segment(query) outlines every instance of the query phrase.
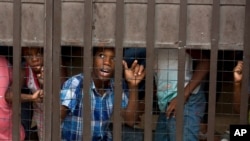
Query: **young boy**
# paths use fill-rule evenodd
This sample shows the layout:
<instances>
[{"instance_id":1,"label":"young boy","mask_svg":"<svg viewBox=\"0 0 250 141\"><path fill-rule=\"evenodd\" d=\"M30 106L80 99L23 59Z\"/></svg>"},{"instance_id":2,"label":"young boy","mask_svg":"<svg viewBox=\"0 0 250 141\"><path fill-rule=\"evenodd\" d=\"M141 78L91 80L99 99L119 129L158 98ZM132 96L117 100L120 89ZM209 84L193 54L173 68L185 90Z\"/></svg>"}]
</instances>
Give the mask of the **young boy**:
<instances>
[{"instance_id":1,"label":"young boy","mask_svg":"<svg viewBox=\"0 0 250 141\"><path fill-rule=\"evenodd\" d=\"M110 48L106 47L102 48L98 47L93 49L93 66L91 76L92 74L92 81L90 90L92 109L92 121L90 121L92 124L92 141L101 140L110 141L112 140L112 136L108 129L109 124L113 110L114 102L114 94L113 85L114 81L113 79L115 64L115 55L114 48ZM84 79L83 74L79 74L72 77L64 83L63 87L61 91L61 104L62 140L70 141L73 140L84 140L81 129L78 128L82 126L82 118L85 113L81 113L83 102L82 104L83 92L82 87ZM129 91L128 93L124 92L122 94L122 106L123 110L121 114L124 119L125 123L130 126L134 125L137 118L136 114L138 103L138 85L140 81L144 78L145 74L143 66L137 64L137 61L134 61L130 69L127 64L124 60L122 63L124 67L124 74L128 85Z\"/></svg>"},{"instance_id":2,"label":"young boy","mask_svg":"<svg viewBox=\"0 0 250 141\"><path fill-rule=\"evenodd\" d=\"M34 92L38 90L42 90L43 88L43 84L42 80L38 76L42 73L43 63L43 49L39 47L23 47L22 50L22 54L25 61L23 65L23 72L22 70L23 76L23 87L24 87L33 93ZM27 134L29 134L30 126L33 117L34 121L35 120L37 127L39 140L43 141L42 135L43 115L43 103L38 103L34 102L32 103L25 103L25 105L21 105L24 106L29 104L31 105L27 107L30 108L34 108L32 109L26 109L26 111L23 106L22 108L22 117L26 120L22 120ZM27 117L28 115L32 117Z\"/></svg>"},{"instance_id":3,"label":"young boy","mask_svg":"<svg viewBox=\"0 0 250 141\"><path fill-rule=\"evenodd\" d=\"M158 106L159 104L160 114L157 123L154 138L155 141L176 141L176 122L175 118L176 114L176 108L179 103L176 98L178 91L178 49L157 49L155 68L156 70L155 77L157 88ZM205 107L205 97L204 92L201 91L202 88L200 84L205 77L208 71L209 65L209 61L204 58L200 51L191 51L185 53L185 79L184 94L181 94L185 97L184 114L183 137L183 141L198 141L198 136L200 123L204 113ZM203 59L197 65L195 70L193 70L192 60L191 55L198 58Z\"/></svg>"},{"instance_id":4,"label":"young boy","mask_svg":"<svg viewBox=\"0 0 250 141\"><path fill-rule=\"evenodd\" d=\"M23 81L24 87L26 87L32 92L34 92L38 90L42 90L43 88L43 68L43 48L41 47L23 47L22 50L23 56L25 61L23 69ZM33 105L33 118L35 121L37 125L38 131L38 136L40 141L43 141L43 128L44 122L43 107L44 107L43 103L38 103L34 102ZM63 67L61 70L61 82L62 84L65 80L66 71ZM26 110L26 112L32 110L28 109L30 110Z\"/></svg>"}]
</instances>

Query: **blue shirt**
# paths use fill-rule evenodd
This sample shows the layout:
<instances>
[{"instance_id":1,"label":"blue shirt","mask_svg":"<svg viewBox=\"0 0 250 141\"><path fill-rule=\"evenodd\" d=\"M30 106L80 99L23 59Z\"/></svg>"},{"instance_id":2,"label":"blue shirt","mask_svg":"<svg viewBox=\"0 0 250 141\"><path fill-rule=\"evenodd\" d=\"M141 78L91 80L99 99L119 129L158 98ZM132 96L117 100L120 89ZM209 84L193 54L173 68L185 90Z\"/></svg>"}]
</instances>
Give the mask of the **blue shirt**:
<instances>
[{"instance_id":1,"label":"blue shirt","mask_svg":"<svg viewBox=\"0 0 250 141\"><path fill-rule=\"evenodd\" d=\"M83 88L82 90L83 82L83 77L82 73L72 77L64 83L63 87L61 91L61 105L68 107L69 111L61 126L62 134L62 140L70 141L77 140L75 141L82 140L82 117L84 116L84 112L82 115L83 97ZM113 110L114 102L113 79L111 79L109 88L107 88L105 94L101 95L98 93L93 82L92 82L90 91L91 99L92 119L91 123L92 135L92 141L103 140L108 141L113 139L108 127ZM126 107L128 103L128 93L122 92L122 108Z\"/></svg>"}]
</instances>

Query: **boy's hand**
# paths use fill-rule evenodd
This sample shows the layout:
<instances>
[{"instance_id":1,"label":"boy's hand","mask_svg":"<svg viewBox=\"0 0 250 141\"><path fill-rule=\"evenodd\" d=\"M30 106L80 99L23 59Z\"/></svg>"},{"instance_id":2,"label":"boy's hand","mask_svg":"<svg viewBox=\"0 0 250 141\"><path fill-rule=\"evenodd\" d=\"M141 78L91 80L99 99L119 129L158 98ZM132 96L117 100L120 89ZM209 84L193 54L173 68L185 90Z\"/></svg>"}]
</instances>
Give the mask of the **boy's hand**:
<instances>
[{"instance_id":1,"label":"boy's hand","mask_svg":"<svg viewBox=\"0 0 250 141\"><path fill-rule=\"evenodd\" d=\"M242 75L243 65L243 61L238 61L238 62L233 71L234 71L234 82L239 83L242 81Z\"/></svg>"},{"instance_id":2,"label":"boy's hand","mask_svg":"<svg viewBox=\"0 0 250 141\"><path fill-rule=\"evenodd\" d=\"M137 60L135 60L131 66L131 68L128 68L128 66L126 62L126 61L123 60L124 72L126 81L127 81L130 86L138 86L138 85L145 76L145 72L144 67L143 65L139 65Z\"/></svg>"},{"instance_id":3,"label":"boy's hand","mask_svg":"<svg viewBox=\"0 0 250 141\"><path fill-rule=\"evenodd\" d=\"M37 74L37 77L41 86L43 86L44 82L44 67L42 66L40 70L40 73Z\"/></svg>"},{"instance_id":4,"label":"boy's hand","mask_svg":"<svg viewBox=\"0 0 250 141\"><path fill-rule=\"evenodd\" d=\"M175 97L174 99L172 99L168 106L166 110L166 116L167 118L174 117L176 116L176 112L177 100Z\"/></svg>"},{"instance_id":5,"label":"boy's hand","mask_svg":"<svg viewBox=\"0 0 250 141\"><path fill-rule=\"evenodd\" d=\"M178 102L177 101L177 97L176 97L172 99L169 103L166 110L166 116L167 118L174 117L172 118L176 117L176 110ZM186 101L187 103L188 98L186 95L184 98L185 103Z\"/></svg>"},{"instance_id":6,"label":"boy's hand","mask_svg":"<svg viewBox=\"0 0 250 141\"><path fill-rule=\"evenodd\" d=\"M34 102L42 103L43 101L43 99L44 95L43 90L37 90L36 92L32 94L32 98Z\"/></svg>"}]
</instances>

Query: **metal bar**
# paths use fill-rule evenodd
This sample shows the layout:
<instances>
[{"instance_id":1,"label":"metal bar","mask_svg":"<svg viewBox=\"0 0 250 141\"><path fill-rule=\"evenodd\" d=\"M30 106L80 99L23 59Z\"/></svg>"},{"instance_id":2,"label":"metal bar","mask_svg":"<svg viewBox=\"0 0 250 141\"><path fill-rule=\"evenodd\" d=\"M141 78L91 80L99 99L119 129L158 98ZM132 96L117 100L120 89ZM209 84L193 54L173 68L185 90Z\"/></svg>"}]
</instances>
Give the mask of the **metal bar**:
<instances>
[{"instance_id":1,"label":"metal bar","mask_svg":"<svg viewBox=\"0 0 250 141\"><path fill-rule=\"evenodd\" d=\"M53 87L52 100L53 98L52 106L53 104L52 109L53 112L52 117L52 129L53 133L52 136L52 140L56 141L57 140L61 140L60 128L61 122L59 119L60 119L60 110L60 98L59 93L60 95L60 90L62 82L61 81L61 62L60 58L61 52L61 26L62 22L61 17L61 6L62 8L61 0L54 0L53 11L52 15L51 15L53 18L52 24L53 28L52 31L53 38L52 43L53 50L52 54L53 62L52 60L53 66L53 73L52 71L53 76L52 77ZM60 83L58 83L58 80L60 80Z\"/></svg>"},{"instance_id":2,"label":"metal bar","mask_svg":"<svg viewBox=\"0 0 250 141\"><path fill-rule=\"evenodd\" d=\"M211 43L210 68L210 72L217 72L217 66L218 52L219 36L220 12L220 1L216 0L213 0L212 22L211 35ZM216 97L216 83L217 73L215 73L209 75L209 95L208 106L209 104L208 113L208 133L207 140L214 140L215 119L215 115Z\"/></svg>"},{"instance_id":3,"label":"metal bar","mask_svg":"<svg viewBox=\"0 0 250 141\"><path fill-rule=\"evenodd\" d=\"M45 78L44 79L44 93L46 94L44 100L44 109L44 121L45 125L43 131L43 136L45 140L51 140L52 132L52 127L51 123L52 119L52 114L51 110L52 104L53 84L51 80L52 76L53 65L52 64L52 55L53 50L52 46L53 34L52 32L53 24L53 0L46 0L45 5L45 13L44 17L46 18L45 23L45 38L44 57L44 74L46 74Z\"/></svg>"},{"instance_id":4,"label":"metal bar","mask_svg":"<svg viewBox=\"0 0 250 141\"><path fill-rule=\"evenodd\" d=\"M123 72L121 63L123 58L122 59L123 50L123 46L124 28L124 1L122 0L117 0L116 3L116 29L115 34L116 32L115 43L115 54L117 57L116 56L115 69L115 76L114 80L115 84L114 94L115 92L114 99L114 113L113 136L113 140L121 140L121 127L122 119L120 115L121 110L122 94L121 96L122 90L122 81L121 83L122 77L122 72Z\"/></svg>"},{"instance_id":5,"label":"metal bar","mask_svg":"<svg viewBox=\"0 0 250 141\"><path fill-rule=\"evenodd\" d=\"M182 0L180 4L180 8L179 27L179 42L178 61L178 79L177 77L178 83L178 87L177 102L178 100L177 110L176 115L177 113L176 122L176 139L177 141L181 141L183 140L183 136L180 136L180 133L183 133L183 125L184 107L184 83L185 73L184 75L185 69L185 50L187 35L187 2L186 0Z\"/></svg>"},{"instance_id":6,"label":"metal bar","mask_svg":"<svg viewBox=\"0 0 250 141\"><path fill-rule=\"evenodd\" d=\"M14 4L13 9L13 78L15 78L15 80L20 80L20 75L21 61L20 63L21 55L21 6L21 1L14 0L13 3ZM21 123L20 116L21 112L20 107L20 93L21 87L19 81L13 81L13 87L12 85L14 95L12 100L12 109L13 113L12 118L12 139L9 140L16 140L14 141L20 140L20 129Z\"/></svg>"},{"instance_id":7,"label":"metal bar","mask_svg":"<svg viewBox=\"0 0 250 141\"><path fill-rule=\"evenodd\" d=\"M82 109L83 111L81 112L85 115L83 117L84 127L82 131L83 133L84 140L88 141L92 140L91 137L91 114L91 99L89 94L90 84L92 79L91 78L91 71L93 62L92 57L93 59L92 52L92 24L93 14L92 9L93 5L92 0L87 0L85 1L84 10L84 53L83 62L84 69L83 67L84 77L84 81L83 86L84 90L84 100L83 98L84 105Z\"/></svg>"},{"instance_id":8,"label":"metal bar","mask_svg":"<svg viewBox=\"0 0 250 141\"><path fill-rule=\"evenodd\" d=\"M145 79L146 79L145 98L145 111L144 134L144 140L147 141L151 141L152 139L152 118L153 96L154 91L153 93L154 87L153 89L154 84L153 82L154 74L153 76L154 70L151 68L154 68L154 66L152 62L154 62L154 58L155 52L154 54L155 40L155 0L148 0L147 8L148 6L147 14L147 18L146 45L146 70L147 74Z\"/></svg>"},{"instance_id":9,"label":"metal bar","mask_svg":"<svg viewBox=\"0 0 250 141\"><path fill-rule=\"evenodd\" d=\"M248 103L249 97L248 88L250 80L249 79L249 73L250 55L250 19L250 0L246 1L245 14L245 22L244 45L244 52L243 57L244 55L243 62L244 65L243 70L243 75L242 86L241 95L240 118L240 123L245 124L249 123L248 122Z\"/></svg>"}]
</instances>

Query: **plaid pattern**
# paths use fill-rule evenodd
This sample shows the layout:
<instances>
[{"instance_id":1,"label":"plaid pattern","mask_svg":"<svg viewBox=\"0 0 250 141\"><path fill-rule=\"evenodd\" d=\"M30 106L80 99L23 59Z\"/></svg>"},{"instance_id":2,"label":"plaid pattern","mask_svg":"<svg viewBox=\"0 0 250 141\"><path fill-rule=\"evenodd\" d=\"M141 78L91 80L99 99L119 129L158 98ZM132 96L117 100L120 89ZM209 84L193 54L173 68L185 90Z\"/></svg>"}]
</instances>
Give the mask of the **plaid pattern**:
<instances>
[{"instance_id":1,"label":"plaid pattern","mask_svg":"<svg viewBox=\"0 0 250 141\"><path fill-rule=\"evenodd\" d=\"M82 140L82 116L85 116L81 113L83 105L82 101L83 91L82 92L83 78L83 74L79 74L74 76L65 82L61 91L61 105L67 106L70 111L62 123L62 140L75 141ZM107 141L112 140L112 136L108 128L110 119L113 111L114 101L113 84L113 80L111 80L110 87L108 88L103 96L97 93L94 83L92 82L90 91L91 99L92 119L91 123L92 133L92 141L103 140ZM128 103L128 94L124 92L122 98L122 108L126 107Z\"/></svg>"}]
</instances>

